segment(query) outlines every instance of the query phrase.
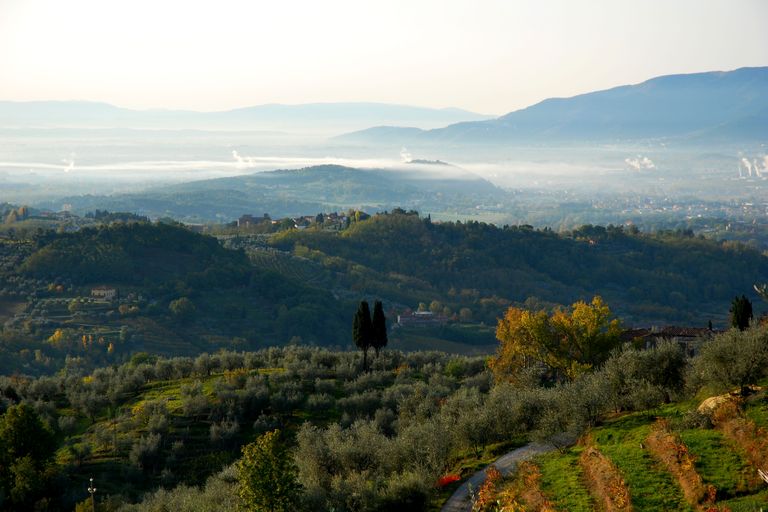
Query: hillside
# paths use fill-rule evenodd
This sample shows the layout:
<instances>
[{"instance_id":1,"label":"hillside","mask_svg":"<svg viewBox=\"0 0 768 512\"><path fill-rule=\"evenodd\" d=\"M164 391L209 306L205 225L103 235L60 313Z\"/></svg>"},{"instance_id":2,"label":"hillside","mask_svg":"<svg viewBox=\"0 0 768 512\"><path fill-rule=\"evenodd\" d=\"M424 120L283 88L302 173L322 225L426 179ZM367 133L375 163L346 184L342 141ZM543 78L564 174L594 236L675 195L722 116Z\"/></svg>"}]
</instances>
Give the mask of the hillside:
<instances>
[{"instance_id":1,"label":"hillside","mask_svg":"<svg viewBox=\"0 0 768 512\"><path fill-rule=\"evenodd\" d=\"M507 451L533 440L561 448L524 467L508 481L496 479L476 489L479 510L490 512L497 499L506 506L516 502L527 510L589 511L604 505L612 510L683 511L725 507L734 512L749 512L766 503L766 490L756 471L768 461L768 448L764 433L768 423L768 397L762 388L750 386L745 394L723 394L738 382L765 385L768 339L765 327L744 332L731 331L700 344L697 356L687 357L676 342L663 342L644 351L627 346L613 353L606 363L567 382L544 384L535 380L514 385L495 373L492 381L485 358L458 357L434 352L405 354L385 349L366 372L357 353L302 347L272 348L254 352L223 352L190 358L163 359L139 353L127 363L86 372L72 367L65 373L37 379L0 376L0 438L6 449L0 453L0 495L10 496L1 510L27 510L45 501L51 508L69 510L86 506L88 477L97 483L99 507L121 512L158 510L209 511L234 508L238 502L238 458L243 445L279 428L285 457L295 469L293 478L299 482L297 511L332 510L351 512L439 510L458 482ZM20 486L13 476L22 469L41 486Z\"/></svg>"},{"instance_id":2,"label":"hillside","mask_svg":"<svg viewBox=\"0 0 768 512\"><path fill-rule=\"evenodd\" d=\"M291 346L252 352L224 352L192 358L163 359L139 353L125 365L101 368L73 379L63 375L39 379L10 378L0 375L0 431L7 408L26 407L26 415L40 418L55 435L45 474L35 474L46 485L15 492L13 498L0 503L0 510L20 510L44 495L63 510L72 510L76 502L85 501L88 478L96 480L100 499L111 495L116 503L142 501L145 492L206 485L238 458L241 446L263 433L279 427L289 433L289 443L305 446L307 463L319 463L309 452L326 442L318 429L338 423L347 428L357 421L364 422L378 413L380 427L392 433L399 413L399 430L420 438L423 425L407 417L432 399L424 397L430 377L442 383L429 391L435 396L449 397L463 386L476 387L488 384L483 359L432 353L405 354L386 351L376 360L372 374L363 373L357 353ZM231 474L210 510L219 510L226 502L233 509L237 500ZM403 437L400 465L434 474L435 470L405 451L407 440ZM430 485L388 491L394 500L411 492L422 498L433 493ZM375 493L385 492L385 479L396 480L402 472L380 467ZM5 451L0 456L0 495L7 491ZM46 404L44 413L32 413L27 404L31 399ZM352 470L351 465L326 468L343 476ZM450 374L443 374L443 368L453 368ZM304 435L305 441L291 440ZM178 503L170 509L181 510Z\"/></svg>"},{"instance_id":3,"label":"hillside","mask_svg":"<svg viewBox=\"0 0 768 512\"><path fill-rule=\"evenodd\" d=\"M0 242L3 265L0 274L2 337L0 367L5 371L15 370L30 374L55 372L64 364L65 356L76 354L86 367L123 361L135 352L144 350L164 355L191 355L224 347L254 348L291 341L331 345L346 342L348 304L333 297L329 291L307 285L291 275L282 275L269 269L254 267L243 252L223 248L215 238L198 234L180 226L134 222L87 228L71 234L43 234L33 242ZM110 301L92 297L91 289L98 286L113 288L120 294ZM30 350L40 350L36 360L26 357Z\"/></svg>"},{"instance_id":4,"label":"hillside","mask_svg":"<svg viewBox=\"0 0 768 512\"><path fill-rule=\"evenodd\" d=\"M348 228L318 224L302 231L292 230L272 235L226 235L219 241L170 224L118 223L68 234L43 234L30 241L0 241L0 341L0 370L34 375L56 373L70 356L77 356L85 368L124 361L138 351L169 355L192 355L221 348L249 348L296 343L349 347L349 318L359 299L383 300L391 327L397 314L422 306L446 318L445 323L427 328L404 328L391 331L391 346L403 350L434 349L466 354L488 353L495 343L493 325L510 305L545 310L600 295L628 327L671 324L705 327L710 319L717 328L727 326L732 297L745 294L753 298L757 317L762 307L751 285L768 281L767 257L734 242L718 243L682 234L645 235L620 228L586 227L563 235L524 226L499 228L481 223L438 223L402 210L352 222ZM98 285L118 289L120 297L111 301L92 297L91 290Z\"/></svg>"},{"instance_id":5,"label":"hillside","mask_svg":"<svg viewBox=\"0 0 768 512\"><path fill-rule=\"evenodd\" d=\"M234 220L244 213L268 213L274 217L296 216L355 208L372 211L391 209L400 206L434 212L442 211L448 208L470 211L485 201L496 202L505 196L505 192L478 176L454 166L415 163L405 165L400 169L362 169L333 165L323 165L291 170L279 170L232 177L198 181L153 189L142 193L101 196L76 196L63 199L79 211L98 209L139 212L152 217L170 216L190 222Z\"/></svg>"},{"instance_id":6,"label":"hillside","mask_svg":"<svg viewBox=\"0 0 768 512\"><path fill-rule=\"evenodd\" d=\"M636 85L628 85L566 98L551 98L492 120L459 123L442 128L415 132L412 128L396 129L389 126L341 136L340 140L406 144L410 142L431 143L510 143L531 141L548 142L565 140L587 142L671 138L697 141L762 140L768 133L768 67L738 69L727 72L711 72L657 77Z\"/></svg>"},{"instance_id":7,"label":"hillside","mask_svg":"<svg viewBox=\"0 0 768 512\"><path fill-rule=\"evenodd\" d=\"M669 511L722 510L750 512L759 510L768 503L768 490L757 472L765 456L764 428L768 428L766 399L764 390L745 401L726 394L726 405L708 414L697 414L695 401L612 418L593 430L577 445L560 452L556 451L524 464L515 476L497 484L497 496L502 504L517 502L530 511L550 510L587 511L608 507L618 510Z\"/></svg>"},{"instance_id":8,"label":"hillside","mask_svg":"<svg viewBox=\"0 0 768 512\"><path fill-rule=\"evenodd\" d=\"M750 293L753 283L768 280L768 258L755 251L738 245L718 243L688 236L651 236L631 233L623 228L586 227L560 236L549 230L534 230L524 226L500 228L482 223L437 223L402 213L376 216L341 233L305 231L279 234L273 240L273 246L314 260L337 273L346 287L405 304L436 301L455 311L469 307L475 319L493 323L505 306L512 303L566 304L600 294L630 324L693 323L705 326L707 319L724 326L731 299L737 294Z\"/></svg>"},{"instance_id":9,"label":"hillside","mask_svg":"<svg viewBox=\"0 0 768 512\"><path fill-rule=\"evenodd\" d=\"M116 284L140 284L147 280L160 287L168 282L187 277L206 278L209 284L224 287L243 283L250 269L245 254L224 250L214 238L201 236L181 227L158 223L136 222L132 223L116 223L108 227L88 228L69 234L54 236L49 240L42 238L37 241L41 247L24 262L21 271L40 278L59 278L68 279L78 284L92 283L107 280Z\"/></svg>"}]
</instances>

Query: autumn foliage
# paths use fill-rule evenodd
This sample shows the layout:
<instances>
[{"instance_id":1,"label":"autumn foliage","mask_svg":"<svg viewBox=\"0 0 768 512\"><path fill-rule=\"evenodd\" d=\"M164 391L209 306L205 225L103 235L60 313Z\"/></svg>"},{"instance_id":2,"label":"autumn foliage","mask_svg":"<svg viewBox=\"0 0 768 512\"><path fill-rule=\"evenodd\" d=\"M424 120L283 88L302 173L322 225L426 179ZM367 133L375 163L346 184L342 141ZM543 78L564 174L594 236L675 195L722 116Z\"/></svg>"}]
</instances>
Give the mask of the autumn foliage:
<instances>
[{"instance_id":1,"label":"autumn foliage","mask_svg":"<svg viewBox=\"0 0 768 512\"><path fill-rule=\"evenodd\" d=\"M497 382L518 380L521 370L534 366L544 366L555 378L571 380L606 359L611 350L619 344L620 324L613 316L609 308L598 295L589 303L578 301L568 309L559 309L550 314L543 310L535 312L512 307L507 310L503 318L497 322L496 336L500 344L494 357L488 362Z\"/></svg>"},{"instance_id":2,"label":"autumn foliage","mask_svg":"<svg viewBox=\"0 0 768 512\"><path fill-rule=\"evenodd\" d=\"M607 457L594 447L588 447L583 451L579 461L592 494L599 502L601 508L607 512L622 511L632 511L632 507L629 490L618 469Z\"/></svg>"},{"instance_id":3,"label":"autumn foliage","mask_svg":"<svg viewBox=\"0 0 768 512\"><path fill-rule=\"evenodd\" d=\"M530 461L522 461L518 468L515 479L512 484L503 489L499 495L498 504L499 507L498 512L520 512L524 511L555 512L554 506L550 500L546 498L541 490L541 472L538 466L534 463Z\"/></svg>"},{"instance_id":4,"label":"autumn foliage","mask_svg":"<svg viewBox=\"0 0 768 512\"><path fill-rule=\"evenodd\" d=\"M490 506L495 503L495 499L498 491L498 487L503 478L501 473L493 464L485 470L486 477L483 483L478 490L473 506L473 512L488 511Z\"/></svg>"},{"instance_id":5,"label":"autumn foliage","mask_svg":"<svg viewBox=\"0 0 768 512\"><path fill-rule=\"evenodd\" d=\"M695 458L689 451L678 435L671 431L668 421L660 418L654 425L650 434L646 440L649 449L653 456L663 464L666 468L677 480L688 502L695 506L703 502L711 504L716 500L716 489L710 485L704 485L701 477L695 469Z\"/></svg>"}]
</instances>

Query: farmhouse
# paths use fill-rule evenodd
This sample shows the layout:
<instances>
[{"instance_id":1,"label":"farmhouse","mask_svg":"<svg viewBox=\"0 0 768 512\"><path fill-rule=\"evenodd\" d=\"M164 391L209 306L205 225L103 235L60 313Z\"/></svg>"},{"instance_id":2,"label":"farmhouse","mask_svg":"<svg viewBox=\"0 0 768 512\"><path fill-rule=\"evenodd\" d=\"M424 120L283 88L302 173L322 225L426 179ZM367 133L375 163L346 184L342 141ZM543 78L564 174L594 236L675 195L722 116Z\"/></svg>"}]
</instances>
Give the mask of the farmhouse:
<instances>
[{"instance_id":1,"label":"farmhouse","mask_svg":"<svg viewBox=\"0 0 768 512\"><path fill-rule=\"evenodd\" d=\"M91 296L95 298L111 301L116 299L118 295L118 290L113 287L103 286L99 286L91 289Z\"/></svg>"},{"instance_id":2,"label":"farmhouse","mask_svg":"<svg viewBox=\"0 0 768 512\"><path fill-rule=\"evenodd\" d=\"M255 226L262 223L266 222L271 223L271 219L269 214L265 213L262 217L255 217L249 214L245 214L240 217L237 222L237 227L246 227Z\"/></svg>"},{"instance_id":3,"label":"farmhouse","mask_svg":"<svg viewBox=\"0 0 768 512\"><path fill-rule=\"evenodd\" d=\"M397 316L397 322L399 326L412 326L421 327L442 326L449 322L449 318L445 316L435 314L430 311L420 311L412 312L409 310Z\"/></svg>"},{"instance_id":4,"label":"farmhouse","mask_svg":"<svg viewBox=\"0 0 768 512\"><path fill-rule=\"evenodd\" d=\"M644 348L650 348L656 345L659 340L664 339L677 342L689 355L694 355L698 350L702 342L721 332L708 328L686 327L674 326L654 327L647 328L626 329L622 334L622 340L639 344Z\"/></svg>"}]
</instances>

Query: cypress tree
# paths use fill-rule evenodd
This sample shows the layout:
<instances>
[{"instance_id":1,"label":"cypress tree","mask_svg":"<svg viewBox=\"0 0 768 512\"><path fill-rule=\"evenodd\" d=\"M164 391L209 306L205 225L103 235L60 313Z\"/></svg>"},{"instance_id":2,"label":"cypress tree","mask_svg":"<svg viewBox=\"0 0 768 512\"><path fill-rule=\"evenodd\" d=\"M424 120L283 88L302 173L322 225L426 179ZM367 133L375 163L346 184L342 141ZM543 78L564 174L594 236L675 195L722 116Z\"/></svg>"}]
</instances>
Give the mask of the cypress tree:
<instances>
[{"instance_id":1,"label":"cypress tree","mask_svg":"<svg viewBox=\"0 0 768 512\"><path fill-rule=\"evenodd\" d=\"M753 311L751 302L743 295L740 297L734 297L730 310L731 316L731 325L736 328L743 331L748 328L753 316Z\"/></svg>"},{"instance_id":2,"label":"cypress tree","mask_svg":"<svg viewBox=\"0 0 768 512\"><path fill-rule=\"evenodd\" d=\"M375 303L374 308L372 322L373 332L372 345L375 350L376 355L378 358L379 351L387 345L388 341L387 335L386 320L383 310L382 302L377 300Z\"/></svg>"},{"instance_id":3,"label":"cypress tree","mask_svg":"<svg viewBox=\"0 0 768 512\"><path fill-rule=\"evenodd\" d=\"M370 309L367 301L361 301L353 319L353 326L352 333L353 341L358 348L362 350L364 355L363 365L366 372L368 367L367 360L367 351L372 347L373 333L373 325L371 320Z\"/></svg>"}]
</instances>

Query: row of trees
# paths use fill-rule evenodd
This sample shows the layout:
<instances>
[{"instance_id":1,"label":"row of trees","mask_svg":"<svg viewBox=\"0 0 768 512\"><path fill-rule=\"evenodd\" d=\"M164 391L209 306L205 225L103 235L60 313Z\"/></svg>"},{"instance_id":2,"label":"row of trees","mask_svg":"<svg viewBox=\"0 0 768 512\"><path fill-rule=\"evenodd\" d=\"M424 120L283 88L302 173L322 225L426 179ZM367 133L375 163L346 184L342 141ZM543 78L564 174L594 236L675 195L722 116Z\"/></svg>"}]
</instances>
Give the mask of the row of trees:
<instances>
[{"instance_id":1,"label":"row of trees","mask_svg":"<svg viewBox=\"0 0 768 512\"><path fill-rule=\"evenodd\" d=\"M371 317L370 309L367 301L361 301L353 318L352 336L354 344L363 352L363 366L364 370L368 371L368 360L367 355L369 349L374 348L377 358L380 350L386 346L388 342L386 323L386 318L384 314L382 302L377 300L374 305L373 317Z\"/></svg>"}]
</instances>

